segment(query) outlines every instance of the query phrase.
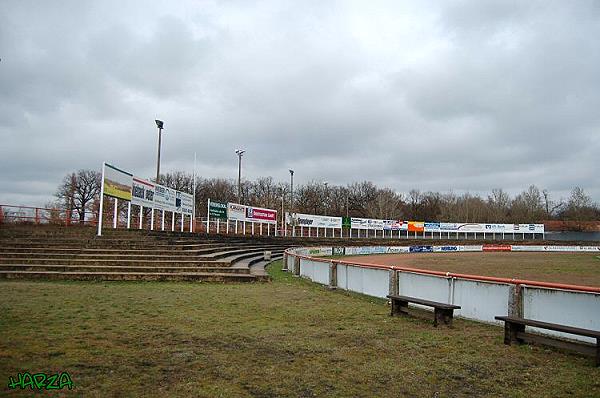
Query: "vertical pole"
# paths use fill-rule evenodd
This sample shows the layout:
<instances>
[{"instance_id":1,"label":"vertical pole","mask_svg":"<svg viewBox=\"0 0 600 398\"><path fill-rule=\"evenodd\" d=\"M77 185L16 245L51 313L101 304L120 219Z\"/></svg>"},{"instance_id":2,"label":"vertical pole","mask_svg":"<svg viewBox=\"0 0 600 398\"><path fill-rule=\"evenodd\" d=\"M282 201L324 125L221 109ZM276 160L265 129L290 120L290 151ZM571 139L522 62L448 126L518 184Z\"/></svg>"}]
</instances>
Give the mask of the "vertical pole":
<instances>
[{"instance_id":1,"label":"vertical pole","mask_svg":"<svg viewBox=\"0 0 600 398\"><path fill-rule=\"evenodd\" d=\"M131 202L128 202L127 217L127 229L130 229L131 223Z\"/></svg>"},{"instance_id":2,"label":"vertical pole","mask_svg":"<svg viewBox=\"0 0 600 398\"><path fill-rule=\"evenodd\" d=\"M246 221L243 221L243 235L247 234L246 233Z\"/></svg>"},{"instance_id":3,"label":"vertical pole","mask_svg":"<svg viewBox=\"0 0 600 398\"><path fill-rule=\"evenodd\" d=\"M171 226L171 231L174 232L175 228L175 213L173 210L171 213L172 217Z\"/></svg>"},{"instance_id":4,"label":"vertical pole","mask_svg":"<svg viewBox=\"0 0 600 398\"><path fill-rule=\"evenodd\" d=\"M267 226L267 236L270 236L270 223L268 223Z\"/></svg>"},{"instance_id":5,"label":"vertical pole","mask_svg":"<svg viewBox=\"0 0 600 398\"><path fill-rule=\"evenodd\" d=\"M158 184L160 183L159 179L160 175L160 162L161 142L161 137L162 127L158 127L158 149L157 162L157 166L156 183Z\"/></svg>"},{"instance_id":6,"label":"vertical pole","mask_svg":"<svg viewBox=\"0 0 600 398\"><path fill-rule=\"evenodd\" d=\"M255 224L252 220L251 222L251 235L254 235L254 230Z\"/></svg>"},{"instance_id":7,"label":"vertical pole","mask_svg":"<svg viewBox=\"0 0 600 398\"><path fill-rule=\"evenodd\" d=\"M105 166L105 164L103 161L102 172L101 188L100 197L99 212L98 219L98 223L97 236L101 236L102 224L103 205L104 189Z\"/></svg>"},{"instance_id":8,"label":"vertical pole","mask_svg":"<svg viewBox=\"0 0 600 398\"><path fill-rule=\"evenodd\" d=\"M228 236L229 232L229 219L227 219L226 222L226 233Z\"/></svg>"},{"instance_id":9,"label":"vertical pole","mask_svg":"<svg viewBox=\"0 0 600 398\"><path fill-rule=\"evenodd\" d=\"M262 236L263 235L262 226L264 224L260 223L259 224L259 234Z\"/></svg>"},{"instance_id":10,"label":"vertical pole","mask_svg":"<svg viewBox=\"0 0 600 398\"><path fill-rule=\"evenodd\" d=\"M150 229L151 231L154 230L154 218L155 210L153 207L151 210L151 222Z\"/></svg>"},{"instance_id":11,"label":"vertical pole","mask_svg":"<svg viewBox=\"0 0 600 398\"><path fill-rule=\"evenodd\" d=\"M161 230L164 231L165 225L165 211L163 208L161 211Z\"/></svg>"},{"instance_id":12,"label":"vertical pole","mask_svg":"<svg viewBox=\"0 0 600 398\"><path fill-rule=\"evenodd\" d=\"M190 218L190 232L194 231L193 230L193 226L196 215L196 152L194 152L194 160L193 181L193 201L192 214Z\"/></svg>"},{"instance_id":13,"label":"vertical pole","mask_svg":"<svg viewBox=\"0 0 600 398\"><path fill-rule=\"evenodd\" d=\"M235 220L235 233L237 236L238 232L238 220Z\"/></svg>"},{"instance_id":14,"label":"vertical pole","mask_svg":"<svg viewBox=\"0 0 600 398\"><path fill-rule=\"evenodd\" d=\"M207 201L207 218L206 227L207 235L210 231L210 197Z\"/></svg>"},{"instance_id":15,"label":"vertical pole","mask_svg":"<svg viewBox=\"0 0 600 398\"><path fill-rule=\"evenodd\" d=\"M141 204L139 207L139 229L141 230L143 226L143 207Z\"/></svg>"},{"instance_id":16,"label":"vertical pole","mask_svg":"<svg viewBox=\"0 0 600 398\"><path fill-rule=\"evenodd\" d=\"M181 232L185 231L184 230L184 214L183 212L181 213L180 228Z\"/></svg>"},{"instance_id":17,"label":"vertical pole","mask_svg":"<svg viewBox=\"0 0 600 398\"><path fill-rule=\"evenodd\" d=\"M118 209L118 199L116 198L114 198L114 205L113 224L113 229L116 229L117 227Z\"/></svg>"},{"instance_id":18,"label":"vertical pole","mask_svg":"<svg viewBox=\"0 0 600 398\"><path fill-rule=\"evenodd\" d=\"M220 224L219 218L217 218L216 223L216 233L219 234Z\"/></svg>"}]
</instances>

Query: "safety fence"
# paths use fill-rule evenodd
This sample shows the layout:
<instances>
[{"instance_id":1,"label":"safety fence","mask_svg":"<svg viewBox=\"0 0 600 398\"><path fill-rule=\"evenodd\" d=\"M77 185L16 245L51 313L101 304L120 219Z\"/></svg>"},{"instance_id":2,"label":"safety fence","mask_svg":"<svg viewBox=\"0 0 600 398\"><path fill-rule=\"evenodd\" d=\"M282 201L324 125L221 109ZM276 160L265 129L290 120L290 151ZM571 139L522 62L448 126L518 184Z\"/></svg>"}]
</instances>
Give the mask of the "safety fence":
<instances>
[{"instance_id":1,"label":"safety fence","mask_svg":"<svg viewBox=\"0 0 600 398\"><path fill-rule=\"evenodd\" d=\"M457 317L478 321L497 324L495 316L508 315L600 331L600 288L525 280L481 276L395 266L377 265L339 259L321 257L345 254L370 254L391 253L488 251L492 250L515 251L572 252L600 252L599 246L517 246L489 247L497 245L474 245L470 246L409 246L319 247L289 249L285 251L283 269L315 282L335 288L356 292L383 299L389 294L398 294L462 306L455 313ZM534 331L582 341L596 342L589 338L527 327Z\"/></svg>"}]
</instances>

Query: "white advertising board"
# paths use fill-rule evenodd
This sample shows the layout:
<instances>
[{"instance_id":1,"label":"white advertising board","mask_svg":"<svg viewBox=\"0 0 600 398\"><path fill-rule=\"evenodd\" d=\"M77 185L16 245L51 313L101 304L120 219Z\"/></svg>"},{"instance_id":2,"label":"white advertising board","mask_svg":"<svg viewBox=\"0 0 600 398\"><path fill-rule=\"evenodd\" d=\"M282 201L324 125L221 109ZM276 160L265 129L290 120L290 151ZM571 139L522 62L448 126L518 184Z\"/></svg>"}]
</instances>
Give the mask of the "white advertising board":
<instances>
[{"instance_id":1,"label":"white advertising board","mask_svg":"<svg viewBox=\"0 0 600 398\"><path fill-rule=\"evenodd\" d=\"M384 230L384 220L371 219L365 218L361 218L351 217L351 228L354 229L380 230Z\"/></svg>"},{"instance_id":2,"label":"white advertising board","mask_svg":"<svg viewBox=\"0 0 600 398\"><path fill-rule=\"evenodd\" d=\"M408 230L408 223L400 220L383 220L383 229L386 230L391 230L395 231L400 230Z\"/></svg>"},{"instance_id":3,"label":"white advertising board","mask_svg":"<svg viewBox=\"0 0 600 398\"><path fill-rule=\"evenodd\" d=\"M193 195L184 192L176 191L176 204L177 212L185 214L191 215L193 211Z\"/></svg>"},{"instance_id":4,"label":"white advertising board","mask_svg":"<svg viewBox=\"0 0 600 398\"><path fill-rule=\"evenodd\" d=\"M486 233L534 233L543 234L545 230L544 228L544 224L508 224L486 223L433 223L425 222L425 230L433 232L453 232Z\"/></svg>"},{"instance_id":5,"label":"white advertising board","mask_svg":"<svg viewBox=\"0 0 600 398\"><path fill-rule=\"evenodd\" d=\"M342 217L333 217L327 216L311 215L299 213L286 213L286 224L304 227L332 228L342 228Z\"/></svg>"},{"instance_id":6,"label":"white advertising board","mask_svg":"<svg viewBox=\"0 0 600 398\"><path fill-rule=\"evenodd\" d=\"M176 190L171 188L156 184L155 187L154 200L155 206L153 207L166 211L175 212L177 211L176 202Z\"/></svg>"},{"instance_id":7,"label":"white advertising board","mask_svg":"<svg viewBox=\"0 0 600 398\"><path fill-rule=\"evenodd\" d=\"M135 177L134 176L132 186L132 204L152 208L155 206L154 200L155 188L155 184L139 178Z\"/></svg>"}]
</instances>

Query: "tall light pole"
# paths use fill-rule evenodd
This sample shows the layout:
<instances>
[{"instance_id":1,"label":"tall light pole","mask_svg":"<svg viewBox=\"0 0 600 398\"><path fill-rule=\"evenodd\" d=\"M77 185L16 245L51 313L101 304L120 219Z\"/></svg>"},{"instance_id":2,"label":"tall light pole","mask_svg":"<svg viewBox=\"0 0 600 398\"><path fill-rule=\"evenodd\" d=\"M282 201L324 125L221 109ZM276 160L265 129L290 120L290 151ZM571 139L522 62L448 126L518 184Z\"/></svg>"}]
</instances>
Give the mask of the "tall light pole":
<instances>
[{"instance_id":1,"label":"tall light pole","mask_svg":"<svg viewBox=\"0 0 600 398\"><path fill-rule=\"evenodd\" d=\"M160 164L161 144L161 135L163 128L164 124L163 121L159 120L155 120L158 130L158 147L157 164L156 181L157 185L159 183L160 171Z\"/></svg>"},{"instance_id":2,"label":"tall light pole","mask_svg":"<svg viewBox=\"0 0 600 398\"><path fill-rule=\"evenodd\" d=\"M294 212L294 206L293 208L294 203L293 188L293 180L294 170L290 169L289 168L290 176L290 211L289 209L290 215ZM294 218L291 218L292 232L292 236L295 237L295 227Z\"/></svg>"},{"instance_id":3,"label":"tall light pole","mask_svg":"<svg viewBox=\"0 0 600 398\"><path fill-rule=\"evenodd\" d=\"M294 170L290 169L289 168L290 176L290 212L293 212L294 210L294 205L293 186L293 180Z\"/></svg>"},{"instance_id":4,"label":"tall light pole","mask_svg":"<svg viewBox=\"0 0 600 398\"><path fill-rule=\"evenodd\" d=\"M325 205L325 212L323 213L327 214L328 210L328 204L329 206L328 199L328 182L326 181L323 182L324 186L325 200L324 199Z\"/></svg>"},{"instance_id":5,"label":"tall light pole","mask_svg":"<svg viewBox=\"0 0 600 398\"><path fill-rule=\"evenodd\" d=\"M237 154L238 158L238 203L242 204L241 201L241 162L242 156L245 152L245 150L239 149L238 149L234 152Z\"/></svg>"}]
</instances>

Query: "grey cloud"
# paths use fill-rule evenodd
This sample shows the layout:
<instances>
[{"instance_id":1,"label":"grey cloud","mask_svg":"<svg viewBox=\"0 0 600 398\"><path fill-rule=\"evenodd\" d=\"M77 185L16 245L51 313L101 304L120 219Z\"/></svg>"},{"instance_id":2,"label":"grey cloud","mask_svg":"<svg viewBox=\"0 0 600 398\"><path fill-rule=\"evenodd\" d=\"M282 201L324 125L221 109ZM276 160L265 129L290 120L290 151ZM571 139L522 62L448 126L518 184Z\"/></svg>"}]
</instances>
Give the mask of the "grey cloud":
<instances>
[{"instance_id":1,"label":"grey cloud","mask_svg":"<svg viewBox=\"0 0 600 398\"><path fill-rule=\"evenodd\" d=\"M65 173L81 168L98 168L105 159L146 178L154 175L156 143L155 117L165 120L162 170L193 169L193 152L198 153L198 173L206 177L236 177L235 147L245 147L244 173L249 178L267 175L287 182L289 168L295 168L298 183L313 180L341 184L367 179L403 192L411 189L486 192L498 186L514 193L533 183L564 196L576 184L600 201L599 179L597 175L599 86L600 49L596 37L600 36L600 9L596 2L558 2L452 1L424 5L420 3L278 2L177 3L172 5L155 2L72 2L50 3L6 1L0 7L5 19L0 27L0 136L1 200L44 204Z\"/></svg>"}]
</instances>

